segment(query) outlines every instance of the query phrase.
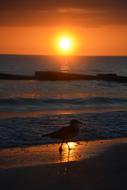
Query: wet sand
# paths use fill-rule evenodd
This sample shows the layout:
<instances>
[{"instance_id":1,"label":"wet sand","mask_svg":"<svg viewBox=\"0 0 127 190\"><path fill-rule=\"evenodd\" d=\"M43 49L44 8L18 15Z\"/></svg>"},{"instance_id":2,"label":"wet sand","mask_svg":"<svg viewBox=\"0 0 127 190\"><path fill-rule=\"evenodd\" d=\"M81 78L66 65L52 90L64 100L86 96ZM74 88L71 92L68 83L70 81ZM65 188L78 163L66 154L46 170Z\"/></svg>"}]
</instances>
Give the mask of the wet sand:
<instances>
[{"instance_id":1,"label":"wet sand","mask_svg":"<svg viewBox=\"0 0 127 190\"><path fill-rule=\"evenodd\" d=\"M127 139L126 138L122 139L106 140L83 142L80 142L80 144L72 143L70 145L72 149L69 154L66 146L64 146L64 149L61 155L58 152L59 144L38 146L24 148L6 149L0 150L0 185L1 189L5 190L9 189L10 190L26 190L57 189L72 189L76 190L80 189L91 190L126 190L127 188Z\"/></svg>"}]
</instances>

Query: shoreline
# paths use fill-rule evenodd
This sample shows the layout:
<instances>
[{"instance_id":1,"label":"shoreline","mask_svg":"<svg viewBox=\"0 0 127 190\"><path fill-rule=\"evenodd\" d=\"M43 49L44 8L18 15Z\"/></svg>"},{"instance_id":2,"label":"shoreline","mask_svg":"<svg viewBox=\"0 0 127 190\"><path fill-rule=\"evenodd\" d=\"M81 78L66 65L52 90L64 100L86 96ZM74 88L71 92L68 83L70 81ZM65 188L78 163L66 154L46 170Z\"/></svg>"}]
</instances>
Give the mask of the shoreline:
<instances>
[{"instance_id":1,"label":"shoreline","mask_svg":"<svg viewBox=\"0 0 127 190\"><path fill-rule=\"evenodd\" d=\"M67 146L64 143L62 155L59 153L58 149L60 145L60 143L54 143L39 145L29 146L9 148L4 148L0 149L0 169L16 168L21 167L30 167L40 165L54 164L70 162L80 162L81 160L85 160L96 156L101 154L110 148L118 144L126 144L127 142L127 138L125 137L121 137L123 138L113 138L93 140L83 140L79 141L69 142L71 149L69 153Z\"/></svg>"},{"instance_id":2,"label":"shoreline","mask_svg":"<svg viewBox=\"0 0 127 190\"><path fill-rule=\"evenodd\" d=\"M13 118L17 117L20 118L24 118L29 117L29 118L33 117L37 117L44 116L48 114L53 115L60 115L77 114L81 114L85 113L89 114L94 113L107 113L118 112L122 112L127 111L127 107L110 107L108 108L87 108L78 110L76 109L71 109L61 110L63 109L55 110L51 111L51 110L32 111L17 112L15 111L7 111L3 112L3 111L1 112L0 110L0 118Z\"/></svg>"},{"instance_id":3,"label":"shoreline","mask_svg":"<svg viewBox=\"0 0 127 190\"><path fill-rule=\"evenodd\" d=\"M123 139L104 140L102 141L88 142L88 145L81 144L75 147L74 150L77 148L79 152L76 152L76 157L74 158L79 158L78 155L80 151L80 157L81 156L79 160L61 162L31 165L10 168L2 169L0 171L0 182L2 189L6 190L11 189L16 190L27 189L38 190L43 189L47 190L52 188L56 190L59 189L70 189L77 190L75 189L96 190L113 190L111 189L120 190L127 190L127 182L126 178L127 174L127 166L126 162L127 158L127 138ZM52 150L58 148L58 143L57 146L52 145L52 149L48 149L49 147L45 148L45 154L48 153L55 155L55 150L53 153ZM34 147L31 151L35 154L41 154L42 146L41 149L35 150ZM19 160L18 154L17 154L14 160L15 163L17 157ZM84 148L85 146L87 150L87 154L85 154ZM24 152L25 156L30 152L30 149L28 152ZM32 158L35 163L36 158L35 156ZM81 159L83 155L87 156ZM9 155L8 160L12 157ZM67 156L64 152L65 158Z\"/></svg>"}]
</instances>

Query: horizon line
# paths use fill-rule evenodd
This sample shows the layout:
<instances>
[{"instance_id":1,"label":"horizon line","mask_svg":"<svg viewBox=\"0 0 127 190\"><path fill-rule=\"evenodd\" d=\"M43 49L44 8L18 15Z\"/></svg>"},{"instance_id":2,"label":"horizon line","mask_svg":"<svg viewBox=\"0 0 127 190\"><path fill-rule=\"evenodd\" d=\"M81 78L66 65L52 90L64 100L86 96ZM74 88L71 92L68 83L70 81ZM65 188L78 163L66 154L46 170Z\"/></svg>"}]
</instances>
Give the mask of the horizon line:
<instances>
[{"instance_id":1,"label":"horizon line","mask_svg":"<svg viewBox=\"0 0 127 190\"><path fill-rule=\"evenodd\" d=\"M69 57L127 57L127 55L65 55L51 54L22 54L18 53L20 54L15 53L17 54L11 53L0 53L0 56L6 56L4 55L11 56L39 56L52 57L56 57L54 56L61 57L66 57L64 56Z\"/></svg>"}]
</instances>

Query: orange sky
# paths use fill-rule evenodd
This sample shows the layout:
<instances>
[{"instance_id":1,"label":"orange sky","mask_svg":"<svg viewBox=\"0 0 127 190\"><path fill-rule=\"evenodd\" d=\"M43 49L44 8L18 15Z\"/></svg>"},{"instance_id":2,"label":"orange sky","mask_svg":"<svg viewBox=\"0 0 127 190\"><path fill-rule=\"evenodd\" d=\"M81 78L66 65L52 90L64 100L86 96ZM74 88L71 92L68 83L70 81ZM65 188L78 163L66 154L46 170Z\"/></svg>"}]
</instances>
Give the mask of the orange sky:
<instances>
[{"instance_id":1,"label":"orange sky","mask_svg":"<svg viewBox=\"0 0 127 190\"><path fill-rule=\"evenodd\" d=\"M0 30L1 41L0 44L0 53L2 54L6 53L11 54L39 54L48 55L59 54L57 41L55 40L57 36L62 34L64 29L60 28L57 29L52 27L51 28L47 27L2 27ZM73 51L72 54L77 55L127 55L127 40L126 36L127 32L127 27L125 26L107 26L101 26L103 27L93 28L89 27L89 28L68 28L66 30L69 34L69 36L73 36L75 46Z\"/></svg>"},{"instance_id":2,"label":"orange sky","mask_svg":"<svg viewBox=\"0 0 127 190\"><path fill-rule=\"evenodd\" d=\"M73 38L74 44L74 49L72 53L74 55L127 55L127 15L126 10L127 4L124 0L118 1L112 0L112 2L108 0L103 2L98 0L91 0L84 2L79 0L78 2L74 0L72 5L71 1L66 1L63 4L57 1L46 1L46 3L39 0L34 1L32 0L20 1L12 0L11 2L8 0L2 1L0 12L0 54L35 54L50 55L59 54L60 52L57 47L58 45L56 41L57 37L65 33L69 34L69 36Z\"/></svg>"}]
</instances>

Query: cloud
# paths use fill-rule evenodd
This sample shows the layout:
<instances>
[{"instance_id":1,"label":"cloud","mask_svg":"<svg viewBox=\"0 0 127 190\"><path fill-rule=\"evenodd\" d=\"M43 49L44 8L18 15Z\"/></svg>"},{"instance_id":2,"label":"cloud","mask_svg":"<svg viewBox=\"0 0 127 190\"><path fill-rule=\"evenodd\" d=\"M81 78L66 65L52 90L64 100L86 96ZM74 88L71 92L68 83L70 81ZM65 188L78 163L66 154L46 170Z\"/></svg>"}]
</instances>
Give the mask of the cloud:
<instances>
[{"instance_id":1,"label":"cloud","mask_svg":"<svg viewBox=\"0 0 127 190\"><path fill-rule=\"evenodd\" d=\"M1 0L0 5L0 24L1 26L12 25L20 26L25 25L31 26L32 25L62 25L60 24L66 25L70 25L70 24L78 26L94 25L111 24L127 24L127 1L123 0L92 0L86 1L82 0L66 0L62 1L56 0L48 0L44 1L40 0L18 0L20 1L14 0Z\"/></svg>"},{"instance_id":2,"label":"cloud","mask_svg":"<svg viewBox=\"0 0 127 190\"><path fill-rule=\"evenodd\" d=\"M17 0L1 0L0 3L1 10L5 9L7 10L22 9L33 10L38 9L36 10L43 9L51 9L64 8L68 8L72 7L74 8L95 9L110 9L108 8L115 9L126 9L127 7L127 1L125 0L89 0L86 1L82 0L66 0L62 1L56 0L48 0L44 1L40 0Z\"/></svg>"}]
</instances>

